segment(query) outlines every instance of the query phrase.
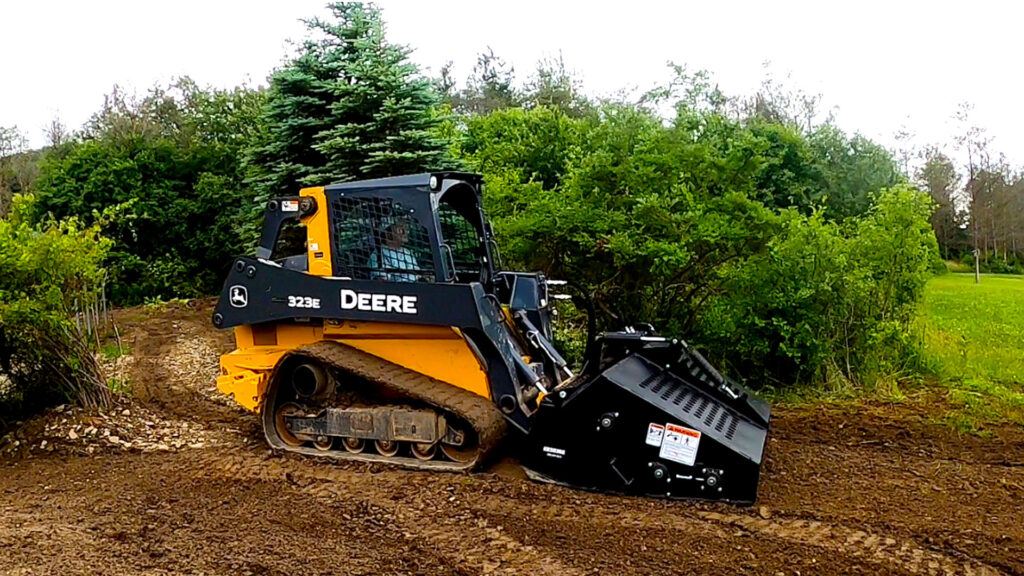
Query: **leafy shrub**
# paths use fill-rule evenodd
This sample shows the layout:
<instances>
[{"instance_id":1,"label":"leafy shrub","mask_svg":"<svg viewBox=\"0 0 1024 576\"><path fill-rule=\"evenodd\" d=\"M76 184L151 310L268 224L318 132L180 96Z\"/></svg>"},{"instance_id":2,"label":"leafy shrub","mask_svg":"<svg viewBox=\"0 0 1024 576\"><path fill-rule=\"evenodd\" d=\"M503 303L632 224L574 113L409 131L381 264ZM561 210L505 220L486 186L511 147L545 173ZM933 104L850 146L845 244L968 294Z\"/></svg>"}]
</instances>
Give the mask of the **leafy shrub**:
<instances>
[{"instance_id":1,"label":"leafy shrub","mask_svg":"<svg viewBox=\"0 0 1024 576\"><path fill-rule=\"evenodd\" d=\"M790 212L783 215L785 223L780 234L769 241L766 251L752 256L727 273L726 289L712 300L701 316L700 334L719 357L728 361L736 372L759 383L784 386L796 380L822 381L837 377L856 382L868 381L874 375L899 369L908 354L909 328L938 250L929 222L931 206L927 195L903 185L874 194L868 214L841 224L825 219L820 211L807 218Z\"/></svg>"},{"instance_id":2,"label":"leafy shrub","mask_svg":"<svg viewBox=\"0 0 1024 576\"><path fill-rule=\"evenodd\" d=\"M242 88L231 91L205 90L184 79L167 90L156 89L137 102L115 92L79 138L47 151L41 165L41 176L37 183L39 212L60 218L75 217L91 224L96 216L116 207L116 213L102 222L103 234L114 242L107 265L111 275L111 298L117 303L137 303L151 297L195 296L216 291L233 257L247 248L241 231L252 206L252 192L244 185L240 156L256 128L255 120L262 101L262 93Z\"/></svg>"},{"instance_id":3,"label":"leafy shrub","mask_svg":"<svg viewBox=\"0 0 1024 576\"><path fill-rule=\"evenodd\" d=\"M734 374L756 385L787 386L795 382L838 378L865 382L875 373L900 369L908 354L907 326L930 268L940 262L928 218L932 207L929 197L900 184L880 192L871 186L897 181L890 155L858 136L851 140L836 129L820 129L810 142L793 128L759 120L743 123L717 113L680 107L676 120L668 125L639 107L618 104L602 106L595 117L572 119L548 109L507 110L468 120L462 150L468 163L486 174L485 200L511 267L541 270L553 278L568 279L586 288L598 311L600 328L616 329L630 323L649 322L665 332L691 338Z\"/></svg>"},{"instance_id":4,"label":"leafy shrub","mask_svg":"<svg viewBox=\"0 0 1024 576\"><path fill-rule=\"evenodd\" d=\"M1024 262L1017 260L1015 256L1011 256L1007 258L996 256L990 256L987 258L983 258L980 267L983 272L1001 274L1024 274ZM974 262L971 262L972 267Z\"/></svg>"},{"instance_id":5,"label":"leafy shrub","mask_svg":"<svg viewBox=\"0 0 1024 576\"><path fill-rule=\"evenodd\" d=\"M484 169L487 178L486 203L512 266L539 269L553 277L569 279L586 287L610 327L631 321L650 321L674 332L686 332L693 323L697 306L721 284L717 270L763 245L775 230L776 215L743 193L726 190L712 195L708 190L724 186L723 165L731 169L744 162L731 151L711 153L706 144L694 144L690 128L668 127L644 111L624 106L604 107L600 121L575 120L573 129L558 128L570 121L544 110L514 111L492 114L492 123L505 122L511 126L487 128L496 134L516 134L530 126L545 129L545 138L520 136L474 148L469 162ZM537 159L540 152L567 154L559 169L557 162ZM549 142L549 147L535 150L537 141ZM551 140L550 133L558 133L563 140Z\"/></svg>"},{"instance_id":6,"label":"leafy shrub","mask_svg":"<svg viewBox=\"0 0 1024 576\"><path fill-rule=\"evenodd\" d=\"M93 297L102 280L103 270L100 265L110 244L99 235L98 227L84 227L74 218L59 221L49 220L39 224L30 224L33 198L16 195L9 219L0 220L0 323L0 415L29 411L50 403L74 400L86 405L103 405L107 399L107 392L89 346L72 318L76 302L84 302Z\"/></svg>"}]
</instances>

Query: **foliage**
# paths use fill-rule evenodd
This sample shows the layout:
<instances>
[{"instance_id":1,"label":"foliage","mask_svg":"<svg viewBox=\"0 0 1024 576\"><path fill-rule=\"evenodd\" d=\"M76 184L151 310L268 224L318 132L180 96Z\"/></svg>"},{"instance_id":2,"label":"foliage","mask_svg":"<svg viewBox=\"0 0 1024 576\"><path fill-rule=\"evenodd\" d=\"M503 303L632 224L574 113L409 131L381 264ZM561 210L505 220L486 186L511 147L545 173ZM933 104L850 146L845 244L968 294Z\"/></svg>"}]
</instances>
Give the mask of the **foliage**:
<instances>
[{"instance_id":1,"label":"foliage","mask_svg":"<svg viewBox=\"0 0 1024 576\"><path fill-rule=\"evenodd\" d=\"M737 194L705 199L694 194L683 167L673 171L685 158L685 144L650 115L629 107L607 107L599 124L575 120L545 108L499 112L469 126L469 138L485 145L470 144L470 162L488 174L487 202L509 257L516 265L538 268L555 277L570 278L586 286L599 306L610 318L648 320L667 319L682 302L706 289L714 267L730 259L746 240L764 229L765 209ZM480 134L502 134L500 139L481 138ZM543 148L536 145L538 137L547 144Z\"/></svg>"},{"instance_id":2,"label":"foliage","mask_svg":"<svg viewBox=\"0 0 1024 576\"><path fill-rule=\"evenodd\" d=\"M263 97L260 92L244 88L227 91L200 88L186 78L165 89L156 88L139 101L115 90L78 138L48 150L41 163L41 178L36 184L40 214L50 213L58 218L77 217L87 222L101 222L104 234L114 241L108 266L112 276L111 298L117 303L137 303L148 297L192 296L211 292L218 287L232 257L245 248L238 231L246 225L253 195L244 185L238 158L253 136L255 121ZM109 218L98 219L105 210Z\"/></svg>"},{"instance_id":3,"label":"foliage","mask_svg":"<svg viewBox=\"0 0 1024 576\"><path fill-rule=\"evenodd\" d=\"M569 117L578 118L587 116L594 112L594 108L592 104L584 94L581 81L567 69L561 54L556 58L546 58L538 62L534 73L527 85L524 96L526 107L532 108L541 106L558 110Z\"/></svg>"},{"instance_id":4,"label":"foliage","mask_svg":"<svg viewBox=\"0 0 1024 576\"><path fill-rule=\"evenodd\" d=\"M955 139L958 156L967 161L960 167L937 146L927 147L922 154L923 164L915 175L918 184L930 192L938 206L933 223L944 259L957 259L974 269L974 254L978 255L982 270L996 272L1020 272L1018 263L1024 261L1024 172L1009 165L1003 156L990 151L991 138L986 136L984 129L970 123L971 105L963 102L954 116L961 132Z\"/></svg>"},{"instance_id":5,"label":"foliage","mask_svg":"<svg viewBox=\"0 0 1024 576\"><path fill-rule=\"evenodd\" d=\"M783 213L783 231L768 242L767 249L727 272L727 290L712 300L702 318L701 332L707 342L742 375L783 387L794 380L825 381L836 377L855 382L870 381L870 377L900 368L908 353L908 329L937 251L928 220L930 208L926 195L904 186L875 193L869 214L845 225L826 219L821 211L806 218L791 212Z\"/></svg>"},{"instance_id":6,"label":"foliage","mask_svg":"<svg viewBox=\"0 0 1024 576\"><path fill-rule=\"evenodd\" d=\"M10 218L0 220L0 267L4 272L0 277L0 418L6 413L22 414L48 404L71 400L94 406L106 403L107 393L89 345L72 319L77 304L93 298L103 279L101 264L109 243L101 237L97 226L85 227L76 219L48 220L38 224L30 223L34 198L16 195Z\"/></svg>"},{"instance_id":7,"label":"foliage","mask_svg":"<svg viewBox=\"0 0 1024 576\"><path fill-rule=\"evenodd\" d=\"M957 211L956 204L960 177L952 160L937 149L932 148L925 151L925 163L916 171L916 179L924 190L928 192L936 204L936 209L932 216L932 224L943 255L947 260L953 251L966 246L968 241L964 231L962 214Z\"/></svg>"},{"instance_id":8,"label":"foliage","mask_svg":"<svg viewBox=\"0 0 1024 576\"><path fill-rule=\"evenodd\" d=\"M689 336L753 383L780 385L836 377L858 382L877 372L898 369L907 355L907 327L928 271L939 262L929 222L932 204L927 196L904 186L867 192L871 182L891 182L891 156L859 155L845 135L832 127L829 136L843 153L827 160L816 144L792 127L759 119L735 120L721 112L716 100L690 85L673 121L667 124L643 107L620 103L601 105L596 115L576 119L549 107L501 110L468 119L461 149L467 163L486 174L485 201L512 267L534 269L581 284L593 299L605 327L620 327L623 323L650 322L667 332ZM866 207L837 209L827 201L831 189L847 190L847 200L864 194Z\"/></svg>"},{"instance_id":9,"label":"foliage","mask_svg":"<svg viewBox=\"0 0 1024 576\"><path fill-rule=\"evenodd\" d=\"M461 144L461 153L477 169L489 174L501 172L514 172L518 182L537 182L549 189L558 185L570 162L579 157L585 144L584 137L585 126L554 109L546 107L538 107L531 110L515 108L497 111L489 115L468 118Z\"/></svg>"},{"instance_id":10,"label":"foliage","mask_svg":"<svg viewBox=\"0 0 1024 576\"><path fill-rule=\"evenodd\" d=\"M582 84L576 75L568 70L561 55L556 58L544 58L537 62L535 69L523 86L517 86L514 68L488 47L485 52L481 52L463 88L459 89L454 74L454 64L450 61L441 67L439 76L432 82L447 107L466 119L485 117L496 112L517 108L529 109L543 107L556 110L572 118L581 118L592 115L595 111L594 105L584 93Z\"/></svg>"},{"instance_id":11,"label":"foliage","mask_svg":"<svg viewBox=\"0 0 1024 576\"><path fill-rule=\"evenodd\" d=\"M919 339L923 366L937 377L939 385L947 388L954 410L949 416L951 423L965 431L977 432L988 422L1007 421L1024 426L1024 361L1021 357L1020 343L1024 341L1024 279L1013 276L986 275L980 284L975 284L973 274L950 274L930 280L924 294L921 314L915 326L915 332Z\"/></svg>"},{"instance_id":12,"label":"foliage","mask_svg":"<svg viewBox=\"0 0 1024 576\"><path fill-rule=\"evenodd\" d=\"M27 140L17 127L6 127L0 126L0 217L6 215L9 210L13 195L19 193L28 191L38 175L38 153L27 150Z\"/></svg>"},{"instance_id":13,"label":"foliage","mask_svg":"<svg viewBox=\"0 0 1024 576\"><path fill-rule=\"evenodd\" d=\"M514 85L515 79L515 69L488 47L487 51L479 54L465 88L457 91L452 81L442 88L446 101L454 111L467 115L485 115L495 111L521 106L524 97ZM442 70L442 78L450 78L453 63L449 62Z\"/></svg>"},{"instance_id":14,"label":"foliage","mask_svg":"<svg viewBox=\"0 0 1024 576\"><path fill-rule=\"evenodd\" d=\"M295 194L302 186L411 173L444 165L447 145L438 135L439 124L443 123L439 99L428 80L419 76L417 67L408 60L410 49L387 42L379 8L372 4L342 2L330 4L331 20L312 19L306 22L310 35L299 47L297 56L271 75L267 100L260 121L262 128L260 141L248 157L247 164L260 201L279 194Z\"/></svg>"},{"instance_id":15,"label":"foliage","mask_svg":"<svg viewBox=\"0 0 1024 576\"><path fill-rule=\"evenodd\" d=\"M993 162L986 158L965 184L964 195L968 201L969 215L967 219L972 239L971 248L977 248L985 265L992 259L1013 260L1024 259L1024 175L1015 173L1002 162Z\"/></svg>"},{"instance_id":16,"label":"foliage","mask_svg":"<svg viewBox=\"0 0 1024 576\"><path fill-rule=\"evenodd\" d=\"M826 198L825 203L833 217L847 217L863 214L869 207L871 193L887 187L892 187L903 180L892 154L881 146L860 135L849 137L832 124L824 124L808 135L808 142L825 184L823 192Z\"/></svg>"}]
</instances>

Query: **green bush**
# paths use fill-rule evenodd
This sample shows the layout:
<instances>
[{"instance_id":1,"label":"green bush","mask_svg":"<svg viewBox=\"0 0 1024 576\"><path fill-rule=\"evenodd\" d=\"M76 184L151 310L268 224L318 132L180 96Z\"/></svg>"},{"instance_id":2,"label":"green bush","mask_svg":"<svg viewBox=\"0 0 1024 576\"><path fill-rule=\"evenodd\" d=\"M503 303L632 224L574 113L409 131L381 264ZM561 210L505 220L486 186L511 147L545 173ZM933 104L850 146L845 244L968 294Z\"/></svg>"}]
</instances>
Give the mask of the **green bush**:
<instances>
[{"instance_id":1,"label":"green bush","mask_svg":"<svg viewBox=\"0 0 1024 576\"><path fill-rule=\"evenodd\" d=\"M247 248L242 234L253 203L253 194L244 184L240 158L255 129L262 93L242 88L228 91L202 89L185 79L166 90L156 89L138 102L115 92L79 138L47 151L41 163L41 176L36 185L40 215L51 214L57 218L76 217L91 224L96 216L117 206L117 215L102 222L104 235L114 241L107 265L111 275L110 297L115 303L135 304L150 298L191 297L216 292L232 259Z\"/></svg>"},{"instance_id":2,"label":"green bush","mask_svg":"<svg viewBox=\"0 0 1024 576\"><path fill-rule=\"evenodd\" d=\"M763 385L784 386L796 381L824 381L839 378L855 382L868 382L876 375L900 370L909 355L910 325L938 252L929 221L931 206L926 194L901 185L873 194L868 214L841 224L824 218L820 212L806 218L792 212L782 214L785 223L780 234L769 240L766 251L752 256L727 272L725 290L712 299L701 314L700 335L718 357L729 362L735 372Z\"/></svg>"},{"instance_id":3,"label":"green bush","mask_svg":"<svg viewBox=\"0 0 1024 576\"><path fill-rule=\"evenodd\" d=\"M109 243L100 236L98 226L84 227L74 218L59 221L47 220L40 224L30 224L33 198L16 195L10 218L0 220L0 323L0 417L28 412L48 404L67 401L76 401L86 405L101 405L106 402L107 393L90 347L71 316L77 312L75 304L94 300L105 273L101 267Z\"/></svg>"},{"instance_id":4,"label":"green bush","mask_svg":"<svg viewBox=\"0 0 1024 576\"><path fill-rule=\"evenodd\" d=\"M1013 256L1006 258L998 256L990 256L987 258L982 258L980 267L982 272L998 274L1024 274L1024 263ZM969 264L973 267L973 259Z\"/></svg>"},{"instance_id":5,"label":"green bush","mask_svg":"<svg viewBox=\"0 0 1024 576\"><path fill-rule=\"evenodd\" d=\"M504 110L469 120L461 148L466 162L486 175L485 201L511 268L536 269L583 286L596 306L599 328L616 329L631 323L650 322L664 332L690 338L733 374L758 385L788 386L796 382L841 378L856 382L869 381L873 374L899 370L907 357L907 326L925 278L939 261L929 221L931 203L927 196L900 184L881 191L873 187L898 180L889 154L861 137L850 138L830 126L807 137L792 127L755 119L741 121L716 112L679 106L677 118L668 124L640 107L610 103L586 118L572 118L545 108Z\"/></svg>"}]
</instances>

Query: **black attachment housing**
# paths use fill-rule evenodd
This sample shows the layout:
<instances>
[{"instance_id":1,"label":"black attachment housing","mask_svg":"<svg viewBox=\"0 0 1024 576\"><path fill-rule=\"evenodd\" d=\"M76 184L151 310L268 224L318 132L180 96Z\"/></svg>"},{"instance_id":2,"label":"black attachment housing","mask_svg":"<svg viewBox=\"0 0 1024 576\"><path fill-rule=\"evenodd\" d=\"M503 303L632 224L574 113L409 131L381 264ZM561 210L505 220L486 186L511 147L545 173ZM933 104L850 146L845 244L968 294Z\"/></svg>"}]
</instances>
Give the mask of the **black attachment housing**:
<instances>
[{"instance_id":1,"label":"black attachment housing","mask_svg":"<svg viewBox=\"0 0 1024 576\"><path fill-rule=\"evenodd\" d=\"M521 461L533 478L580 488L671 498L702 498L750 504L755 501L770 417L770 407L746 388L721 376L695 351L679 340L668 340L646 331L605 334L601 338L602 369L596 374L581 376L579 385L558 390L542 399Z\"/></svg>"}]
</instances>

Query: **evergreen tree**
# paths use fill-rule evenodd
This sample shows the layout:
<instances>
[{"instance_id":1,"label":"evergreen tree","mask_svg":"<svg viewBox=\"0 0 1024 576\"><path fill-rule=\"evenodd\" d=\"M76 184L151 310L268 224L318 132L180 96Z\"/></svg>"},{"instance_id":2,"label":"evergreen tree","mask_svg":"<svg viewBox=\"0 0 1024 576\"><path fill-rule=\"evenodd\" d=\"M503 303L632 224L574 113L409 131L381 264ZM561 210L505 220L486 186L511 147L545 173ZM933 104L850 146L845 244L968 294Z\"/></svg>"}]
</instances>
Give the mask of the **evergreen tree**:
<instances>
[{"instance_id":1,"label":"evergreen tree","mask_svg":"<svg viewBox=\"0 0 1024 576\"><path fill-rule=\"evenodd\" d=\"M303 186L400 174L440 167L445 163L445 142L437 136L443 117L439 110L439 99L429 80L420 76L417 66L408 60L410 49L387 42L379 8L372 4L341 2L329 5L333 19L306 21L311 36L302 43L297 57L271 75L262 142L252 153L248 162L260 200L276 194L293 193Z\"/></svg>"},{"instance_id":2,"label":"evergreen tree","mask_svg":"<svg viewBox=\"0 0 1024 576\"><path fill-rule=\"evenodd\" d=\"M468 115L485 115L497 110L519 107L522 102L522 95L514 88L515 76L514 67L495 54L492 48L488 47L487 51L479 54L466 87L454 99L454 109Z\"/></svg>"}]
</instances>

